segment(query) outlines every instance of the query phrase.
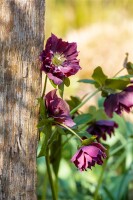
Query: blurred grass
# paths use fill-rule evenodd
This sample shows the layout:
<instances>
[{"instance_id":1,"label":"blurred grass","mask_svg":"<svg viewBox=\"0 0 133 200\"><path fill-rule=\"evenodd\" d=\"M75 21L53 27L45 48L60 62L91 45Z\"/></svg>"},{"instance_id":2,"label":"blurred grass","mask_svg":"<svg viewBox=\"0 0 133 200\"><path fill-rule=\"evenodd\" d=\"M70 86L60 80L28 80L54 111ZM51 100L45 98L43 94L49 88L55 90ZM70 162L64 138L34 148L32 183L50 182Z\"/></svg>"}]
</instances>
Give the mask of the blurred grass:
<instances>
[{"instance_id":1,"label":"blurred grass","mask_svg":"<svg viewBox=\"0 0 133 200\"><path fill-rule=\"evenodd\" d=\"M133 1L131 0L78 0L46 0L46 15L45 22L46 38L48 38L52 31L54 33L61 36L65 36L67 32L69 32L74 29L79 29L87 25L91 24L95 22L98 22L110 20L116 20L116 16L114 19L114 12L115 14L120 14L121 12L121 18L132 18L133 16Z\"/></svg>"}]
</instances>

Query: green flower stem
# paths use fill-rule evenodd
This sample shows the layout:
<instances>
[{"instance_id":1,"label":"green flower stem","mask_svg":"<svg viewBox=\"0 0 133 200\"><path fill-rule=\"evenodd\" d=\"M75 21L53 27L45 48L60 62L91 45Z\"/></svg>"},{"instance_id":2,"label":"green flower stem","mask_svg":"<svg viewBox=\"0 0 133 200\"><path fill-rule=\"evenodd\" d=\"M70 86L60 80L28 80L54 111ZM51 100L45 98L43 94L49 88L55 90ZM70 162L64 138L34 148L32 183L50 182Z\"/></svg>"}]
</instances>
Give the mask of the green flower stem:
<instances>
[{"instance_id":1,"label":"green flower stem","mask_svg":"<svg viewBox=\"0 0 133 200\"><path fill-rule=\"evenodd\" d=\"M43 98L45 94L47 82L47 74L45 77L44 87L43 89L42 98Z\"/></svg>"},{"instance_id":2,"label":"green flower stem","mask_svg":"<svg viewBox=\"0 0 133 200\"><path fill-rule=\"evenodd\" d=\"M55 189L53 180L51 171L50 166L49 153L49 152L47 149L46 162L47 170L50 184L52 193L52 198L53 200L57 200Z\"/></svg>"},{"instance_id":3,"label":"green flower stem","mask_svg":"<svg viewBox=\"0 0 133 200\"><path fill-rule=\"evenodd\" d=\"M108 159L107 158L104 162L102 170L100 175L96 189L94 195L94 200L97 200L99 188L100 188L103 178L104 173L106 168Z\"/></svg>"},{"instance_id":4,"label":"green flower stem","mask_svg":"<svg viewBox=\"0 0 133 200\"><path fill-rule=\"evenodd\" d=\"M88 97L83 101L81 102L83 103L81 103L70 112L70 114L73 114L80 108L89 100L94 96L96 95L94 94L96 94L101 90L98 89Z\"/></svg>"},{"instance_id":5,"label":"green flower stem","mask_svg":"<svg viewBox=\"0 0 133 200\"><path fill-rule=\"evenodd\" d=\"M48 175L46 170L45 173L44 178L45 176L43 186L42 199L45 200L47 199L46 196L47 187Z\"/></svg>"},{"instance_id":6,"label":"green flower stem","mask_svg":"<svg viewBox=\"0 0 133 200\"><path fill-rule=\"evenodd\" d=\"M119 70L113 77L113 78L117 76L120 72L124 70L126 68L123 68Z\"/></svg>"},{"instance_id":7,"label":"green flower stem","mask_svg":"<svg viewBox=\"0 0 133 200\"><path fill-rule=\"evenodd\" d=\"M68 130L72 133L74 134L72 135L74 135L82 142L83 141L81 137L78 135L77 134L77 133L72 130L72 129L65 125L57 122L56 123L62 126Z\"/></svg>"}]
</instances>

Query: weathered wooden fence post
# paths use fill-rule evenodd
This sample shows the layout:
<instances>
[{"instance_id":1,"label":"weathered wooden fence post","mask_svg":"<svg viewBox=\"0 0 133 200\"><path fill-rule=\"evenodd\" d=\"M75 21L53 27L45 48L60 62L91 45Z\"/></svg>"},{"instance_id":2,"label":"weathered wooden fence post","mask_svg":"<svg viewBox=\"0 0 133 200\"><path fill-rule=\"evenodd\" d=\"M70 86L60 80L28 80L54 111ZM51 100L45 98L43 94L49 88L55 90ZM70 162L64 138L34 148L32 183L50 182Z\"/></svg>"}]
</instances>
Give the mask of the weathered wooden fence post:
<instances>
[{"instance_id":1,"label":"weathered wooden fence post","mask_svg":"<svg viewBox=\"0 0 133 200\"><path fill-rule=\"evenodd\" d=\"M40 96L41 92L41 76L38 67L38 58L39 52L43 49L44 31L44 6L45 0L0 0L0 200L36 200L36 183L37 179L36 174L36 159L37 137L37 130L36 126L38 118L38 108L36 105L36 98Z\"/></svg>"}]
</instances>

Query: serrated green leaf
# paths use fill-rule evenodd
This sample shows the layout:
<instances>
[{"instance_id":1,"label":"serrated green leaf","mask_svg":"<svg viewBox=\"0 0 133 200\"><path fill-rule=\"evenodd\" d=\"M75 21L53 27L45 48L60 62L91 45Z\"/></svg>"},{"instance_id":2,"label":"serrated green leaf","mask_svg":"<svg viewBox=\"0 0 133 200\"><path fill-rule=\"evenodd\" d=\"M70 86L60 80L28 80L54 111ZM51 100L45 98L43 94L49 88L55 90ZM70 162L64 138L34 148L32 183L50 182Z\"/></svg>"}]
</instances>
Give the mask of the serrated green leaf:
<instances>
[{"instance_id":1,"label":"serrated green leaf","mask_svg":"<svg viewBox=\"0 0 133 200\"><path fill-rule=\"evenodd\" d=\"M68 87L70 86L70 79L67 77L65 77L64 82L65 86Z\"/></svg>"},{"instance_id":2,"label":"serrated green leaf","mask_svg":"<svg viewBox=\"0 0 133 200\"><path fill-rule=\"evenodd\" d=\"M79 82L91 84L96 84L96 81L91 79L82 79L77 82Z\"/></svg>"},{"instance_id":3,"label":"serrated green leaf","mask_svg":"<svg viewBox=\"0 0 133 200\"><path fill-rule=\"evenodd\" d=\"M103 86L105 82L105 81L108 77L104 74L101 67L99 67L101 66L97 67L94 71L92 75L92 78L100 85L98 86Z\"/></svg>"},{"instance_id":4,"label":"serrated green leaf","mask_svg":"<svg viewBox=\"0 0 133 200\"><path fill-rule=\"evenodd\" d=\"M92 119L92 115L87 113L87 114L78 115L78 116L74 118L74 121L76 124L77 125L85 124L91 121Z\"/></svg>"},{"instance_id":5,"label":"serrated green leaf","mask_svg":"<svg viewBox=\"0 0 133 200\"><path fill-rule=\"evenodd\" d=\"M108 88L112 89L116 89L117 91L117 89L122 90L130 83L130 79L127 78L123 79L125 78L121 79L106 79L105 84L105 90L107 88L108 90Z\"/></svg>"}]
</instances>

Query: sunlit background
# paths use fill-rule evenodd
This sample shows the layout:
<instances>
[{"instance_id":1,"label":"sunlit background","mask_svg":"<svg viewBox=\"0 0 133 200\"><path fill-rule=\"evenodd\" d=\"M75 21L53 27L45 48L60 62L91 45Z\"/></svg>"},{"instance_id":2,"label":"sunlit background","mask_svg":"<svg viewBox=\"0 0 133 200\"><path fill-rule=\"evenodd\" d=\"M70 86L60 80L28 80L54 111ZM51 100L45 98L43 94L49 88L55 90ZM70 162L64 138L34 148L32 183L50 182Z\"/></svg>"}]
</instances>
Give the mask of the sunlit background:
<instances>
[{"instance_id":1,"label":"sunlit background","mask_svg":"<svg viewBox=\"0 0 133 200\"><path fill-rule=\"evenodd\" d=\"M77 42L79 53L80 64L82 69L77 75L70 78L71 82L71 86L65 90L65 96L68 100L70 95L79 95L80 97L89 92L92 92L93 88L88 85L81 84L77 82L79 79L86 78L90 78L95 67L100 66L102 67L104 72L109 76L113 76L116 72L122 68L122 67L126 52L129 52L129 60L133 61L133 0L46 0L45 27L45 42L52 33L70 42ZM132 143L125 145L127 136L133 136L132 125L129 121L130 116L123 119L117 116L115 117L119 123L119 128L112 139L107 142L111 147L111 150L115 149L118 145L123 144L123 148L111 157L108 162L107 168L104 174L102 183L99 191L100 195L99 199L104 200L129 200L133 194L133 147ZM77 146L75 139L73 139L64 147L59 174L59 200L93 200L93 193L95 190L101 171L101 167L98 166L91 170L81 173L70 163L70 159L76 150ZM38 158L38 200L52 200L50 189L47 185L47 175L45 169L45 163L44 158ZM93 99L88 105L94 104L102 110L101 104L101 100L98 101Z\"/></svg>"}]
</instances>

